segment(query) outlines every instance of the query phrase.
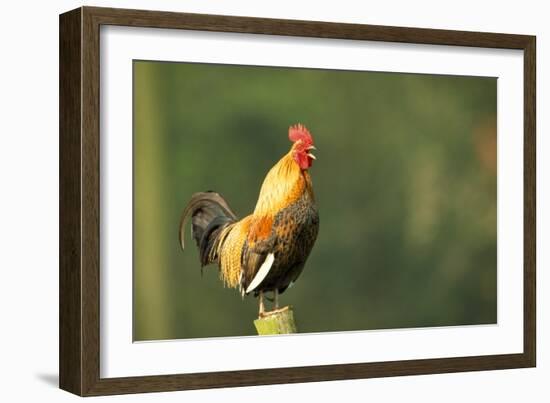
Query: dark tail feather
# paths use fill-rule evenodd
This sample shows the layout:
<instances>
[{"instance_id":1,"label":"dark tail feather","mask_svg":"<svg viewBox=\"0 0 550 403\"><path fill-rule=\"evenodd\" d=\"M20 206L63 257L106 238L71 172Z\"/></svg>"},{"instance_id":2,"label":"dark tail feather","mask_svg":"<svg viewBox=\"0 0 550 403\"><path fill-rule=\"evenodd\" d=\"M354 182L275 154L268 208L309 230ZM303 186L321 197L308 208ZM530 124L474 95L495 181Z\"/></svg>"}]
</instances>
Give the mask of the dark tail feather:
<instances>
[{"instance_id":1,"label":"dark tail feather","mask_svg":"<svg viewBox=\"0 0 550 403\"><path fill-rule=\"evenodd\" d=\"M182 214L180 222L179 233L179 239L182 249L184 249L184 238L185 228L188 218L191 217L192 223L192 236L198 246L202 267L218 259L217 257L210 253L216 242L218 236L224 227L237 220L237 218L225 201L218 193L212 192L201 192L194 194Z\"/></svg>"}]
</instances>

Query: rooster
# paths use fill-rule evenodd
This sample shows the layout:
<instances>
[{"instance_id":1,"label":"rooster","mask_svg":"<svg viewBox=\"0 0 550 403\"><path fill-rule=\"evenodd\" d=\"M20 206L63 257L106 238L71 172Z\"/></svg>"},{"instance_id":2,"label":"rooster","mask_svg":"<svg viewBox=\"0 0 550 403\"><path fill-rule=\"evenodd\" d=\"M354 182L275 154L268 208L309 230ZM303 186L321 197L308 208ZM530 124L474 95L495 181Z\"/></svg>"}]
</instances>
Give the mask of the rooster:
<instances>
[{"instance_id":1,"label":"rooster","mask_svg":"<svg viewBox=\"0 0 550 403\"><path fill-rule=\"evenodd\" d=\"M184 250L184 235L186 222L190 216L192 222L191 231L199 251L201 267L216 263L219 267L220 276L225 285L239 289L242 296L252 294L259 298L259 316L261 317L279 310L278 296L294 283L301 273L317 237L319 225L319 218L314 196L311 179L308 171L316 157L310 152L315 149L312 136L305 126L299 124L289 127L288 137L292 144L290 151L273 166L265 178L253 213L239 220L221 195L212 191L195 193L184 210L180 221L179 236L181 246ZM270 312L265 312L264 297L265 292L273 292L274 309Z\"/></svg>"}]
</instances>

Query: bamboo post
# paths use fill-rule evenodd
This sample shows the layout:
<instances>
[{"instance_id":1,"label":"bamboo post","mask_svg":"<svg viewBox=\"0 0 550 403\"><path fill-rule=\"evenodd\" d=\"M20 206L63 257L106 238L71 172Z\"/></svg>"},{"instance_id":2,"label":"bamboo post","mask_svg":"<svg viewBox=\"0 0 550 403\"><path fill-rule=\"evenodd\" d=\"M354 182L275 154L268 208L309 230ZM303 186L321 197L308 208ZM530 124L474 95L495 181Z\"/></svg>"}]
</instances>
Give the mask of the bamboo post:
<instances>
[{"instance_id":1,"label":"bamboo post","mask_svg":"<svg viewBox=\"0 0 550 403\"><path fill-rule=\"evenodd\" d=\"M294 319L293 311L291 306L285 306L285 307L272 311L266 313L261 317L253 321L259 335L269 335L288 334L297 333L296 325Z\"/></svg>"}]
</instances>

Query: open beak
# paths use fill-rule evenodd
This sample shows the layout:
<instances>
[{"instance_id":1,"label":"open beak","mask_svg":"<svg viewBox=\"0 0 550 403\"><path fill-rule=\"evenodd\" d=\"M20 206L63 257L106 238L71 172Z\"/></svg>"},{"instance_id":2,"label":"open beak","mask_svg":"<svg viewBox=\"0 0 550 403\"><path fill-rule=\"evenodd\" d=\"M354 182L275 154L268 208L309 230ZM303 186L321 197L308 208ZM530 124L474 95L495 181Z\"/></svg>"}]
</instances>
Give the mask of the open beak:
<instances>
[{"instance_id":1,"label":"open beak","mask_svg":"<svg viewBox=\"0 0 550 403\"><path fill-rule=\"evenodd\" d=\"M315 146L312 145L307 148L308 151L311 150L317 150ZM314 160L316 160L316 158L312 153L308 152L308 154L307 155Z\"/></svg>"}]
</instances>

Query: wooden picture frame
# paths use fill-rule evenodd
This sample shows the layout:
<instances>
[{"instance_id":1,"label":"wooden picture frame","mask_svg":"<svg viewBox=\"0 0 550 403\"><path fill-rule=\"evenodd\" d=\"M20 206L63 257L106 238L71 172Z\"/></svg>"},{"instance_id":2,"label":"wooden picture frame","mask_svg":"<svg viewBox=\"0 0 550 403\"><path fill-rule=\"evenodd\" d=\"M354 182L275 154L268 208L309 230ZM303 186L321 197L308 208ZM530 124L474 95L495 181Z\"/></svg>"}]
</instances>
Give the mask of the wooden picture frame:
<instances>
[{"instance_id":1,"label":"wooden picture frame","mask_svg":"<svg viewBox=\"0 0 550 403\"><path fill-rule=\"evenodd\" d=\"M534 36L348 24L134 10L82 7L60 15L60 327L60 388L84 396L304 382L470 371L533 367L536 363L535 256L536 233L535 214L536 200L535 139L536 83L535 78L536 42ZM100 28L103 24L125 26L310 37L508 49L518 49L524 51L524 182L523 353L315 366L116 378L100 378L100 284L99 269L100 225L99 118Z\"/></svg>"}]
</instances>

